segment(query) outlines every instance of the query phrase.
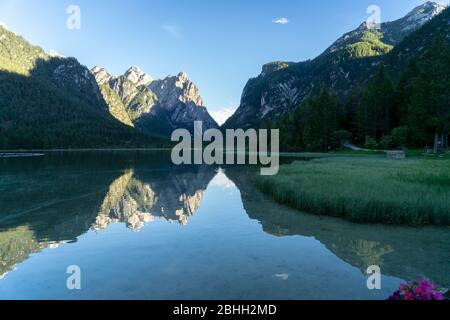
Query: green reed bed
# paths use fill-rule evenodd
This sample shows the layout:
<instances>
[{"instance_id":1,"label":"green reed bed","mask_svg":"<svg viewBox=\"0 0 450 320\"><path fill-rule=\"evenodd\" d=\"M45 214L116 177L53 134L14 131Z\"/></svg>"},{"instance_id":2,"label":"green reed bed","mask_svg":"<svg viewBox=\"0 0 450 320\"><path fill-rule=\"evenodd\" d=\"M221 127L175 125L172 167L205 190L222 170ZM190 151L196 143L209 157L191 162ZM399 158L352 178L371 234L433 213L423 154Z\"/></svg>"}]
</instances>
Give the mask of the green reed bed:
<instances>
[{"instance_id":1,"label":"green reed bed","mask_svg":"<svg viewBox=\"0 0 450 320\"><path fill-rule=\"evenodd\" d=\"M314 214L342 217L351 221L361 223L372 223L401 224L418 226L425 225L450 225L450 160L412 159L400 161L388 160L381 157L346 157L324 158L282 166L278 175L258 177L256 181L259 189L271 196L277 201L300 210Z\"/></svg>"}]
</instances>

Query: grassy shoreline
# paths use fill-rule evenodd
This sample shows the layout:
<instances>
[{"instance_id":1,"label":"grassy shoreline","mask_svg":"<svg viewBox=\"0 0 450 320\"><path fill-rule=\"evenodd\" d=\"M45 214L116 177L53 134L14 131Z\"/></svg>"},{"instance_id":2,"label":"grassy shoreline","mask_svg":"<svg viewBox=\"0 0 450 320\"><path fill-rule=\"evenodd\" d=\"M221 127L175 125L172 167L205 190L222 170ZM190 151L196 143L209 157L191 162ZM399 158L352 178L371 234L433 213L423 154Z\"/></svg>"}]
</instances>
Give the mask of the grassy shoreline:
<instances>
[{"instance_id":1,"label":"grassy shoreline","mask_svg":"<svg viewBox=\"0 0 450 320\"><path fill-rule=\"evenodd\" d=\"M340 155L335 157L321 157L308 161L300 161L281 166L279 174L275 176L265 176L257 177L256 184L259 189L270 196L276 201L312 214L339 217L358 223L379 223L397 225L423 226L427 225L450 226L450 160L419 157L402 161L388 160L381 156L346 156Z\"/></svg>"}]
</instances>

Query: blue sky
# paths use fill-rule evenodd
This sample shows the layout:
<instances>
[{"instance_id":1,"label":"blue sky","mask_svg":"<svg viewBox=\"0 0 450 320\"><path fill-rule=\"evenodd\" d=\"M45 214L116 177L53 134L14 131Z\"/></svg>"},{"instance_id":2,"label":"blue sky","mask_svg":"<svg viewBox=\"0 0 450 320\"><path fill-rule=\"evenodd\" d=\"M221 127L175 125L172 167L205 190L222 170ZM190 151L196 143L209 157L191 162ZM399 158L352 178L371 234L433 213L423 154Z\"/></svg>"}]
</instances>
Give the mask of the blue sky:
<instances>
[{"instance_id":1,"label":"blue sky","mask_svg":"<svg viewBox=\"0 0 450 320\"><path fill-rule=\"evenodd\" d=\"M344 33L353 29L368 18L367 9L369 5L376 4L381 8L382 21L394 20L404 15L416 6L422 4L425 0L313 0L114 0L0 0L0 18L9 28L25 37L30 42L47 50L55 50L66 56L75 56L82 63L90 67L97 65L103 66L113 74L121 74L131 66L137 65L155 78L160 78L183 71L198 85L206 105L214 116L221 117L238 107L242 90L248 79L258 75L264 63L277 60L298 61L313 58ZM67 30L67 7L73 4L81 8L81 30Z\"/></svg>"}]
</instances>

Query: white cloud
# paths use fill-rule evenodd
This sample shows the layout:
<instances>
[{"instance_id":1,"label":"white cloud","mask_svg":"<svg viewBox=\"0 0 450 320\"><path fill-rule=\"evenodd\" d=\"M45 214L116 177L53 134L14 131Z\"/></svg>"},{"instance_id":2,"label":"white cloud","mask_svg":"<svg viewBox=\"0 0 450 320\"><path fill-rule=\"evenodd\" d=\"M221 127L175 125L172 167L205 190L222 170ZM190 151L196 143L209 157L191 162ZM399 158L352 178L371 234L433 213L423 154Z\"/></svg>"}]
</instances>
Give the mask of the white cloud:
<instances>
[{"instance_id":1,"label":"white cloud","mask_svg":"<svg viewBox=\"0 0 450 320\"><path fill-rule=\"evenodd\" d=\"M289 274L285 273L283 274L277 274L274 276L284 281L287 281L289 278Z\"/></svg>"},{"instance_id":2,"label":"white cloud","mask_svg":"<svg viewBox=\"0 0 450 320\"><path fill-rule=\"evenodd\" d=\"M235 111L235 109L230 107L226 107L215 111L210 111L211 116L215 119L218 124L221 125L225 123L227 119L233 115Z\"/></svg>"},{"instance_id":3,"label":"white cloud","mask_svg":"<svg viewBox=\"0 0 450 320\"><path fill-rule=\"evenodd\" d=\"M279 18L274 19L271 21L275 24L280 24L284 25L290 23L290 22L287 18L283 17L279 17Z\"/></svg>"},{"instance_id":4,"label":"white cloud","mask_svg":"<svg viewBox=\"0 0 450 320\"><path fill-rule=\"evenodd\" d=\"M162 28L166 33L175 38L182 36L178 26L170 24L164 24L162 27Z\"/></svg>"}]
</instances>

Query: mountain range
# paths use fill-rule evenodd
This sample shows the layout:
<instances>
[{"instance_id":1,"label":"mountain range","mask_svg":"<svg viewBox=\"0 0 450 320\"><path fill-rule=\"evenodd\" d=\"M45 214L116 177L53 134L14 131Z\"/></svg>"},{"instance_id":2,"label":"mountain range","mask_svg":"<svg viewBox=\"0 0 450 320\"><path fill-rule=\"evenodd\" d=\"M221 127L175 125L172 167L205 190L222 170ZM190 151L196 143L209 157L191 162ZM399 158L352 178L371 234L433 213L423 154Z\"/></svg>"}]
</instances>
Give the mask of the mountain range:
<instances>
[{"instance_id":1,"label":"mountain range","mask_svg":"<svg viewBox=\"0 0 450 320\"><path fill-rule=\"evenodd\" d=\"M90 70L81 64L74 58L66 58L54 52L48 54L41 48L30 44L23 38L0 24L0 149L50 149L113 147L159 147L168 145L168 139L175 128L185 128L192 131L196 120L203 121L205 128L218 128L217 124L209 114L206 108L196 85L182 72L175 76L170 76L162 80L155 80L135 67L131 68L123 75L116 77L111 75L104 69L97 67Z\"/></svg>"},{"instance_id":2,"label":"mountain range","mask_svg":"<svg viewBox=\"0 0 450 320\"><path fill-rule=\"evenodd\" d=\"M440 31L450 35L446 18L449 14L440 15L447 8L439 3L427 2L413 10L401 19L391 22L382 23L378 29L364 22L356 29L347 33L340 38L315 59L297 63L280 61L269 63L263 66L261 74L257 77L249 80L243 91L240 105L234 115L229 118L223 126L225 128L245 128L258 127L266 120L272 120L291 112L307 97L321 89L326 89L343 97L347 96L356 86L364 86L378 68L379 64L383 62L387 64L390 72L398 73L407 66L409 59L415 56L430 44L432 37L429 35ZM436 17L440 17L434 24L428 25ZM416 46L410 41L417 41Z\"/></svg>"},{"instance_id":3,"label":"mountain range","mask_svg":"<svg viewBox=\"0 0 450 320\"><path fill-rule=\"evenodd\" d=\"M170 136L174 129L181 128L193 131L193 121L203 121L205 128L218 128L218 125L208 112L205 106L198 87L189 79L186 73L181 72L176 76L169 76L161 80L155 80L150 76L137 67L132 67L121 76L113 76L103 68L96 66L91 71L94 76L109 107L110 113L117 119L123 123L139 129L144 132L164 136Z\"/></svg>"},{"instance_id":4,"label":"mountain range","mask_svg":"<svg viewBox=\"0 0 450 320\"><path fill-rule=\"evenodd\" d=\"M26 149L166 146L173 129L183 128L193 131L193 121L203 121L205 129L219 127L209 113L197 87L184 72L161 79L155 79L137 67L132 67L120 76L111 75L105 68L97 66L90 70L73 58L67 58L53 52L48 54L0 24L0 149ZM291 112L307 98L323 88L345 99L357 88L365 87L382 63L394 79L398 77L408 66L411 59L420 57L431 44L434 34L442 34L450 38L450 12L445 6L432 2L428 2L416 8L399 20L383 23L377 29L365 22L356 29L343 35L315 59L296 63L278 61L264 65L259 76L249 80L243 91L240 105L235 114L228 119L222 128L257 128L266 121L271 121Z\"/></svg>"}]
</instances>

